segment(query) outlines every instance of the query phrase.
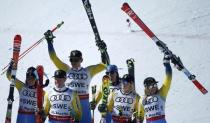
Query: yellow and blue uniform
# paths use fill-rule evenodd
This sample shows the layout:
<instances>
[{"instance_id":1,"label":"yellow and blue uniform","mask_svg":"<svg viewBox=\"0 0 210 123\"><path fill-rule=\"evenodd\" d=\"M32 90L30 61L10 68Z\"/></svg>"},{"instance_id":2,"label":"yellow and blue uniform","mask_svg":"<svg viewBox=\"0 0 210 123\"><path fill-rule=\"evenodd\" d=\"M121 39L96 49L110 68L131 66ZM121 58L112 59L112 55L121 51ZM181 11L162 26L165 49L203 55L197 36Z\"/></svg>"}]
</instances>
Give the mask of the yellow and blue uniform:
<instances>
[{"instance_id":1,"label":"yellow and blue uniform","mask_svg":"<svg viewBox=\"0 0 210 123\"><path fill-rule=\"evenodd\" d=\"M135 91L131 91L131 92L127 94L123 93L121 89L117 89L119 90L115 90L111 93L108 104L108 111L112 113L112 123L121 123L119 122L127 123L131 122L132 114L136 111L138 110L138 104L140 97ZM120 110L122 111L122 116L119 116Z\"/></svg>"},{"instance_id":2,"label":"yellow and blue uniform","mask_svg":"<svg viewBox=\"0 0 210 123\"><path fill-rule=\"evenodd\" d=\"M66 87L62 87L64 88L54 88L47 92L46 92L45 96L44 105L44 111L46 115L47 115L49 119L48 123L74 123L74 120L80 120L82 115L80 102L79 99L78 95L70 89Z\"/></svg>"},{"instance_id":3,"label":"yellow and blue uniform","mask_svg":"<svg viewBox=\"0 0 210 123\"><path fill-rule=\"evenodd\" d=\"M92 78L98 73L102 71L106 68L106 65L102 63L96 65L92 65L85 68L82 67L77 69L73 68L72 68L68 65L62 62L57 56L54 49L52 42L48 42L48 49L50 57L53 62L58 69L66 71L67 75L66 86L68 87L72 90L77 92L79 96L83 113L82 118L80 122L83 123L91 123L91 112L89 106L89 86Z\"/></svg>"},{"instance_id":4,"label":"yellow and blue uniform","mask_svg":"<svg viewBox=\"0 0 210 123\"><path fill-rule=\"evenodd\" d=\"M35 123L35 108L37 105L37 94L35 86L28 86L18 79L16 78L15 82L15 86L17 89L19 93L19 107L18 112L17 119L16 123ZM7 77L10 81L11 79L11 74L9 70L7 73Z\"/></svg>"},{"instance_id":5,"label":"yellow and blue uniform","mask_svg":"<svg viewBox=\"0 0 210 123\"><path fill-rule=\"evenodd\" d=\"M165 79L164 79L162 87L159 90L157 94L152 95L148 96L144 96L139 102L140 102L139 111L138 109L138 114L145 115L146 119L146 123L166 123L165 116L165 103L167 95L169 91L172 79L172 70L170 64L171 63L164 63L166 74Z\"/></svg>"}]
</instances>

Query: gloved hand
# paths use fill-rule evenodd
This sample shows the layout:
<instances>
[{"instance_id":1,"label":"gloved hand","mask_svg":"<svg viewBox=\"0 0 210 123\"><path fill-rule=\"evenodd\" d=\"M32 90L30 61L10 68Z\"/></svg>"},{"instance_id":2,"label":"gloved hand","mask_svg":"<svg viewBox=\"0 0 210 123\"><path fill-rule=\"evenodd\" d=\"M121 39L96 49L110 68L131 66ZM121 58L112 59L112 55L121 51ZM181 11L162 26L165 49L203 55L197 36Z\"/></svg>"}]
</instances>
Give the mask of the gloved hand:
<instances>
[{"instance_id":1,"label":"gloved hand","mask_svg":"<svg viewBox=\"0 0 210 123\"><path fill-rule=\"evenodd\" d=\"M106 104L99 104L98 108L99 112L103 113L108 111L107 106Z\"/></svg>"},{"instance_id":2,"label":"gloved hand","mask_svg":"<svg viewBox=\"0 0 210 123\"><path fill-rule=\"evenodd\" d=\"M183 68L183 64L180 58L181 57L178 57L174 55L173 57L172 55L171 61L178 70L182 70Z\"/></svg>"},{"instance_id":3,"label":"gloved hand","mask_svg":"<svg viewBox=\"0 0 210 123\"><path fill-rule=\"evenodd\" d=\"M165 52L164 55L163 62L164 64L169 63L170 63L171 55L167 52Z\"/></svg>"},{"instance_id":4,"label":"gloved hand","mask_svg":"<svg viewBox=\"0 0 210 123\"><path fill-rule=\"evenodd\" d=\"M11 71L14 64L14 60L12 58L9 64L9 66L7 70L7 71Z\"/></svg>"},{"instance_id":5,"label":"gloved hand","mask_svg":"<svg viewBox=\"0 0 210 123\"><path fill-rule=\"evenodd\" d=\"M107 48L107 47L104 41L102 39L101 41L97 41L96 44L99 48L99 50L106 50Z\"/></svg>"},{"instance_id":6,"label":"gloved hand","mask_svg":"<svg viewBox=\"0 0 210 123\"><path fill-rule=\"evenodd\" d=\"M53 42L53 40L55 37L52 32L51 30L47 30L44 34L45 38L47 41L48 42Z\"/></svg>"},{"instance_id":7,"label":"gloved hand","mask_svg":"<svg viewBox=\"0 0 210 123\"><path fill-rule=\"evenodd\" d=\"M96 106L96 102L95 101L91 101L90 104L90 108L91 110L95 110Z\"/></svg>"}]
</instances>

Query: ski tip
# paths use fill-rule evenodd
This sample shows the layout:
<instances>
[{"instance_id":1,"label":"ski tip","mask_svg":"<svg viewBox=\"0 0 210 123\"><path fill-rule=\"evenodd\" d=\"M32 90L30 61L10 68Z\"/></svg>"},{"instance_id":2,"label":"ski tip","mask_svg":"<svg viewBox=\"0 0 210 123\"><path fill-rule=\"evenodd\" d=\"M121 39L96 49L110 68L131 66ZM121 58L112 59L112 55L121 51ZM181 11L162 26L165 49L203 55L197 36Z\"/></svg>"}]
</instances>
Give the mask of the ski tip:
<instances>
[{"instance_id":1,"label":"ski tip","mask_svg":"<svg viewBox=\"0 0 210 123\"><path fill-rule=\"evenodd\" d=\"M124 2L121 8L123 11L125 8L125 7L129 6L127 2Z\"/></svg>"},{"instance_id":2,"label":"ski tip","mask_svg":"<svg viewBox=\"0 0 210 123\"><path fill-rule=\"evenodd\" d=\"M14 40L19 41L21 41L22 40L21 35L17 34L16 36L15 34Z\"/></svg>"}]
</instances>

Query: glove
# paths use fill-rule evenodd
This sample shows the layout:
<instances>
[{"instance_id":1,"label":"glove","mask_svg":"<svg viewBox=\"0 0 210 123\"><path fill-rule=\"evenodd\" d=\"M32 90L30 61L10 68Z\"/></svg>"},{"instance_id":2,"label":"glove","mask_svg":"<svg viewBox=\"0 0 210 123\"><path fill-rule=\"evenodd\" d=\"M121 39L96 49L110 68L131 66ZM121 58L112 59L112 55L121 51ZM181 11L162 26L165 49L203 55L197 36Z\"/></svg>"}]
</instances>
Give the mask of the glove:
<instances>
[{"instance_id":1,"label":"glove","mask_svg":"<svg viewBox=\"0 0 210 123\"><path fill-rule=\"evenodd\" d=\"M51 30L47 30L44 34L45 38L47 41L48 42L53 42L53 40L55 37L52 32Z\"/></svg>"},{"instance_id":2,"label":"glove","mask_svg":"<svg viewBox=\"0 0 210 123\"><path fill-rule=\"evenodd\" d=\"M173 55L171 59L171 61L178 70L181 71L184 67L182 62L180 58L181 57L178 57L174 55Z\"/></svg>"},{"instance_id":3,"label":"glove","mask_svg":"<svg viewBox=\"0 0 210 123\"><path fill-rule=\"evenodd\" d=\"M7 70L7 71L11 71L13 67L14 63L14 60L12 58L9 64L9 66Z\"/></svg>"},{"instance_id":4,"label":"glove","mask_svg":"<svg viewBox=\"0 0 210 123\"><path fill-rule=\"evenodd\" d=\"M164 55L163 62L164 64L169 63L170 63L171 55L170 56L168 52L165 52Z\"/></svg>"},{"instance_id":5,"label":"glove","mask_svg":"<svg viewBox=\"0 0 210 123\"><path fill-rule=\"evenodd\" d=\"M107 47L104 41L103 40L101 41L97 41L96 44L99 48L99 50L106 50L107 48Z\"/></svg>"},{"instance_id":6,"label":"glove","mask_svg":"<svg viewBox=\"0 0 210 123\"><path fill-rule=\"evenodd\" d=\"M95 110L96 106L96 102L95 101L91 101L90 104L90 108L91 110Z\"/></svg>"},{"instance_id":7,"label":"glove","mask_svg":"<svg viewBox=\"0 0 210 123\"><path fill-rule=\"evenodd\" d=\"M99 104L98 108L99 112L101 112L102 113L107 112L107 105L105 104Z\"/></svg>"}]
</instances>

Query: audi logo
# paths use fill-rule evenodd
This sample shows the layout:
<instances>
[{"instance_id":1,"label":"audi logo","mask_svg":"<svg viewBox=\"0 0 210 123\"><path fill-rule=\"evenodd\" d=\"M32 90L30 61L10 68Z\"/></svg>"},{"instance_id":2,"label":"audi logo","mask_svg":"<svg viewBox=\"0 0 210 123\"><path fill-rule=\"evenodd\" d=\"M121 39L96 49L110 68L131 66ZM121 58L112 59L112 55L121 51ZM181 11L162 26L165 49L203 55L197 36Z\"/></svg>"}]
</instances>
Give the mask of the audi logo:
<instances>
[{"instance_id":1,"label":"audi logo","mask_svg":"<svg viewBox=\"0 0 210 123\"><path fill-rule=\"evenodd\" d=\"M53 95L50 97L50 101L54 102L55 101L71 101L71 96L70 95L66 95L62 94L63 95Z\"/></svg>"},{"instance_id":2,"label":"audi logo","mask_svg":"<svg viewBox=\"0 0 210 123\"><path fill-rule=\"evenodd\" d=\"M22 92L23 96L31 97L36 98L36 93L32 91L24 90Z\"/></svg>"},{"instance_id":3,"label":"audi logo","mask_svg":"<svg viewBox=\"0 0 210 123\"><path fill-rule=\"evenodd\" d=\"M114 100L117 102L124 103L132 104L133 103L133 99L132 98L122 97L118 97Z\"/></svg>"},{"instance_id":4,"label":"audi logo","mask_svg":"<svg viewBox=\"0 0 210 123\"><path fill-rule=\"evenodd\" d=\"M88 75L84 73L70 73L66 76L70 79L81 80L86 80L88 77Z\"/></svg>"}]
</instances>

